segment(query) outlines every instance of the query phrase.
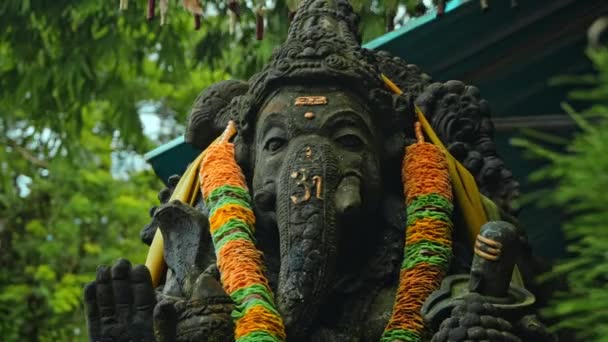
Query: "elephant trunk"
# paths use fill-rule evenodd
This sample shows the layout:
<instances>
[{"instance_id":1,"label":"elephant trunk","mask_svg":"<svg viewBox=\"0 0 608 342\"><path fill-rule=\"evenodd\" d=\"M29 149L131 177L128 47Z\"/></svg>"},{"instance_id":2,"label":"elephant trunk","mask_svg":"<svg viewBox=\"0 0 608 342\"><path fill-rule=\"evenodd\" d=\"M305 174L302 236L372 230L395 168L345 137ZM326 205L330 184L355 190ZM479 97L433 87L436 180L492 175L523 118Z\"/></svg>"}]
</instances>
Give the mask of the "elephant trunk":
<instances>
[{"instance_id":1,"label":"elephant trunk","mask_svg":"<svg viewBox=\"0 0 608 342\"><path fill-rule=\"evenodd\" d=\"M343 178L339 167L339 163L329 144L320 138L301 141L285 153L287 157L281 170L277 190L277 221L279 229L281 261L277 293L277 304L283 316L290 342L304 340L319 311L320 305L327 300L335 272L338 253L337 248L341 233L338 224L340 214L353 210L361 203L358 194L358 179L354 180L349 176Z\"/></svg>"}]
</instances>

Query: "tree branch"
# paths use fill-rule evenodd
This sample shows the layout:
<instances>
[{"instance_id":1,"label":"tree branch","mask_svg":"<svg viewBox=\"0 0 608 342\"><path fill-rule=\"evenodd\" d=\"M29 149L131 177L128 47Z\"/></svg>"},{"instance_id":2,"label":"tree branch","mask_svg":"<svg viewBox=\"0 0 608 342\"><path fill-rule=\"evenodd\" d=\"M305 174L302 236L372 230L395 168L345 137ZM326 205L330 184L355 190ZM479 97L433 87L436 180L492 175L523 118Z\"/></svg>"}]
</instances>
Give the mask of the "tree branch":
<instances>
[{"instance_id":1,"label":"tree branch","mask_svg":"<svg viewBox=\"0 0 608 342\"><path fill-rule=\"evenodd\" d=\"M48 168L49 166L47 161L40 159L33 155L30 151L14 142L13 140L7 139L7 145L15 149L23 158L31 163L36 166L43 168Z\"/></svg>"}]
</instances>

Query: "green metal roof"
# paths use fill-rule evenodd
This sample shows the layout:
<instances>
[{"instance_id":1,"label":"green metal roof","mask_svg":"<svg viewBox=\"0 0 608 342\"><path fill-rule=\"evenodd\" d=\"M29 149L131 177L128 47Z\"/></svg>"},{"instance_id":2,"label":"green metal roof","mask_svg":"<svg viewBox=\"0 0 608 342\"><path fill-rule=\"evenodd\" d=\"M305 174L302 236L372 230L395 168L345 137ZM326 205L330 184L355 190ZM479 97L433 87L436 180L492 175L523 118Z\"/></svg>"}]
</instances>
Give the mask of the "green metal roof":
<instances>
[{"instance_id":1,"label":"green metal roof","mask_svg":"<svg viewBox=\"0 0 608 342\"><path fill-rule=\"evenodd\" d=\"M410 21L404 26L365 44L365 48L386 50L420 67L438 81L458 79L479 87L483 97L489 101L496 119L535 115L538 122L538 114L553 114L561 112L560 104L566 97L567 87L548 87L548 81L552 76L584 72L590 69L590 65L584 54L587 27L598 17L608 11L608 0L556 0L550 1L520 0L517 9L510 8L510 0L492 1L489 11L482 12L477 1L463 1L453 0L448 3L445 15L439 18L432 12ZM530 208L522 211L520 219L528 231L534 248L541 256L554 257L561 254L563 244L559 230L560 217L546 210ZM183 173L187 165L201 152L188 145L181 137L146 154L145 159L151 163L158 176L165 182L170 175ZM509 139L518 133L511 130L499 130L496 135L499 152L516 177L522 184L522 193L534 191L535 185L527 183L527 175L540 164L522 158L521 152L509 146ZM560 134L568 134L571 130L563 130Z\"/></svg>"},{"instance_id":2,"label":"green metal roof","mask_svg":"<svg viewBox=\"0 0 608 342\"><path fill-rule=\"evenodd\" d=\"M183 135L150 151L144 155L144 159L151 164L158 177L166 184L170 176L177 174L182 174L186 169L189 163L197 157L201 152L200 150L185 142Z\"/></svg>"}]
</instances>

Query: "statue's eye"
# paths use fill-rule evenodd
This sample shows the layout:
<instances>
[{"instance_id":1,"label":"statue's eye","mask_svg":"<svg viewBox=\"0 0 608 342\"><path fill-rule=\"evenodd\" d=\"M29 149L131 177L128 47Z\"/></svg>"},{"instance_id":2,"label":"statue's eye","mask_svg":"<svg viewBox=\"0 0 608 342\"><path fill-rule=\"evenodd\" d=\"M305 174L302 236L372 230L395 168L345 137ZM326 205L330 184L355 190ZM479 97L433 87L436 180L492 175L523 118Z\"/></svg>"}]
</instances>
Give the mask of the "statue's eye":
<instances>
[{"instance_id":1,"label":"statue's eye","mask_svg":"<svg viewBox=\"0 0 608 342\"><path fill-rule=\"evenodd\" d=\"M277 137L273 137L267 141L264 147L264 149L265 149L271 152L275 152L281 149L287 142L287 140L282 138Z\"/></svg>"},{"instance_id":2,"label":"statue's eye","mask_svg":"<svg viewBox=\"0 0 608 342\"><path fill-rule=\"evenodd\" d=\"M346 148L352 149L356 149L362 147L364 144L362 139L361 138L354 134L343 134L336 138L335 141L341 145Z\"/></svg>"}]
</instances>

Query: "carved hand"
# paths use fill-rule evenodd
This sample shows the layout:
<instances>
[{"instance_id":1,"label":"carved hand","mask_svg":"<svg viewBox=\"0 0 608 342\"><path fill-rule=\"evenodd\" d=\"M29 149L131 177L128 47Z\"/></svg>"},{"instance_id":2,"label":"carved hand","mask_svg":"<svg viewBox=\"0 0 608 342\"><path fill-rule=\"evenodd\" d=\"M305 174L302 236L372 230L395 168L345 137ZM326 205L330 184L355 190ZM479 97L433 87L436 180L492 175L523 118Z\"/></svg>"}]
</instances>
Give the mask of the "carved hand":
<instances>
[{"instance_id":1,"label":"carved hand","mask_svg":"<svg viewBox=\"0 0 608 342\"><path fill-rule=\"evenodd\" d=\"M169 271L163 291L159 295L159 303L155 311L155 327L159 341L198 341L233 342L234 328L231 316L234 305L231 299L224 291L219 281L219 273L215 265L215 255L211 242L208 219L201 211L178 201L171 201L158 208L154 216L163 235L164 245L164 255ZM162 336L175 336L175 339L163 339Z\"/></svg>"},{"instance_id":2,"label":"carved hand","mask_svg":"<svg viewBox=\"0 0 608 342\"><path fill-rule=\"evenodd\" d=\"M132 268L129 261L121 259L112 267L100 266L97 271L96 280L86 286L84 292L87 322L90 341L111 342L146 342L155 341L153 333L153 312L156 301L155 294L148 269L142 264Z\"/></svg>"},{"instance_id":3,"label":"carved hand","mask_svg":"<svg viewBox=\"0 0 608 342\"><path fill-rule=\"evenodd\" d=\"M160 300L158 305L148 269L143 264L132 268L129 261L121 259L112 267L100 266L97 272L96 280L86 286L84 292L89 341L98 342L176 342L197 341L232 342L234 328L230 314L233 308L233 303L223 290L211 271L202 273L195 282L191 298L175 297L159 294Z\"/></svg>"},{"instance_id":4,"label":"carved hand","mask_svg":"<svg viewBox=\"0 0 608 342\"><path fill-rule=\"evenodd\" d=\"M234 326L231 316L234 305L231 299L223 290L220 284L211 274L205 272L195 281L193 293L189 298L175 297L159 294L160 301L157 305L154 314L156 336L159 342L171 342L175 341L184 342L190 341L233 342Z\"/></svg>"}]
</instances>

